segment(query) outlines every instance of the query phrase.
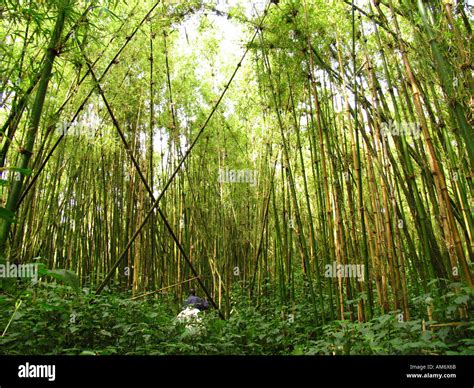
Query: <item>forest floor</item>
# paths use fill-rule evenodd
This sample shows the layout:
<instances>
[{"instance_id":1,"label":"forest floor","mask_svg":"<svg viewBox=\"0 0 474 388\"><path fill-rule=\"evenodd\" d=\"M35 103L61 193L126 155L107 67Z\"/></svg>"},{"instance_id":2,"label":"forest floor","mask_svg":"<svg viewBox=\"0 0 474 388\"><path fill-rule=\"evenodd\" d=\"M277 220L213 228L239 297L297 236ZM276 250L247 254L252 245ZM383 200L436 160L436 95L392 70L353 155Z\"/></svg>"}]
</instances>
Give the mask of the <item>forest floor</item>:
<instances>
[{"instance_id":1,"label":"forest floor","mask_svg":"<svg viewBox=\"0 0 474 388\"><path fill-rule=\"evenodd\" d=\"M52 355L173 355L177 354L230 355L400 355L404 354L441 355L474 354L472 334L474 327L474 322L454 322L441 324L435 320L425 322L415 317L408 321L399 321L397 311L382 315L364 323L336 320L327 324L314 321L308 298L301 297L300 301L292 306L285 306L280 303L278 297L269 290L264 290L258 300L258 305L249 302L244 287L234 287L231 297L231 309L225 320L220 319L215 310L200 313L202 320L197 330L177 321L176 316L182 307L173 292L132 300L130 294L108 290L101 295L95 296L86 289L74 293L71 287L52 281L23 291L17 299L4 294L0 295L0 324L3 334L0 338L0 354L17 355L33 354ZM460 294L448 289L445 296L450 309L455 311L469 296L470 288L465 287ZM415 300L416 308L423 309L426 300ZM435 316L440 312L433 310Z\"/></svg>"}]
</instances>

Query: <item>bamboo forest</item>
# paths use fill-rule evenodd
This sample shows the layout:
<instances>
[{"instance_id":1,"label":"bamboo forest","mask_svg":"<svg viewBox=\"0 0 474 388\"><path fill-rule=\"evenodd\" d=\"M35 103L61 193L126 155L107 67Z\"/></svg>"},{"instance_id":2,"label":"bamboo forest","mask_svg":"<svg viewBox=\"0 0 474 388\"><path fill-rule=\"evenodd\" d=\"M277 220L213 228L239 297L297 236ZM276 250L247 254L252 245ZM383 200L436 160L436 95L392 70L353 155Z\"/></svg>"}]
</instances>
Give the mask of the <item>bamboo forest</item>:
<instances>
[{"instance_id":1,"label":"bamboo forest","mask_svg":"<svg viewBox=\"0 0 474 388\"><path fill-rule=\"evenodd\" d=\"M474 285L474 120L473 33L474 1L465 0L1 0L0 13L0 355L474 355L473 289Z\"/></svg>"}]
</instances>

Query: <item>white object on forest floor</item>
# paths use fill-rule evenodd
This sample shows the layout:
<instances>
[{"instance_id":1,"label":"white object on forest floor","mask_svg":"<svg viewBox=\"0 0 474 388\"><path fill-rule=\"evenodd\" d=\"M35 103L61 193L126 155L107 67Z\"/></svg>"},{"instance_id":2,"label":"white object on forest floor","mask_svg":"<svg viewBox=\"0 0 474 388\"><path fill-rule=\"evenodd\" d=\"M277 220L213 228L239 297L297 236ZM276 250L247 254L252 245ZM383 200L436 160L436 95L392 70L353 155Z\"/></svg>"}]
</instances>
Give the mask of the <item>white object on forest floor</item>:
<instances>
[{"instance_id":1,"label":"white object on forest floor","mask_svg":"<svg viewBox=\"0 0 474 388\"><path fill-rule=\"evenodd\" d=\"M184 323L187 333L193 335L201 335L205 333L205 328L202 322L202 317L199 316L199 309L188 306L182 311L177 315L176 320L180 323Z\"/></svg>"}]
</instances>

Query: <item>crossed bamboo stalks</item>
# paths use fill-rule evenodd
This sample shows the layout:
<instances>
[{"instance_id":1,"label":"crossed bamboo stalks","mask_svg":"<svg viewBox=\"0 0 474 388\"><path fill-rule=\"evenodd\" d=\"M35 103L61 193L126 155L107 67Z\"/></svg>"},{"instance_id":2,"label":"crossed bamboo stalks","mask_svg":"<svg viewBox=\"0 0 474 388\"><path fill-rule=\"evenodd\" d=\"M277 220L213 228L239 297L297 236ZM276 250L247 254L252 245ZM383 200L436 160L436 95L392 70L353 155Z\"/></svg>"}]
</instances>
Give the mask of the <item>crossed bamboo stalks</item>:
<instances>
[{"instance_id":1,"label":"crossed bamboo stalks","mask_svg":"<svg viewBox=\"0 0 474 388\"><path fill-rule=\"evenodd\" d=\"M267 4L262 17L255 31L234 71L225 86L221 94L198 133L164 186L157 198L156 198L141 169L131 149L107 99L100 83L110 68L141 26L150 16L159 3L159 0L145 16L114 57L99 79L93 69L93 65L83 51L81 46L79 46L88 68L88 73L92 76L95 86L90 92L73 117L76 118L96 87L101 96L114 125L124 145L125 149L138 173L143 184L148 192L153 204L140 225L135 232L120 255L96 290L96 295L100 294L110 280L113 276L115 271L126 256L129 249L145 225L156 209L169 233L173 239L177 247L187 263L197 282L206 295L212 305L218 312L220 318L225 319L224 315L217 305L214 299L202 281L200 276L194 267L163 212L158 205L164 194L173 181L182 166L188 157L216 111L231 84L258 33L261 29L271 2ZM64 136L63 133L58 139L23 194L20 199L20 203L25 198L26 194L36 181L40 173Z\"/></svg>"}]
</instances>

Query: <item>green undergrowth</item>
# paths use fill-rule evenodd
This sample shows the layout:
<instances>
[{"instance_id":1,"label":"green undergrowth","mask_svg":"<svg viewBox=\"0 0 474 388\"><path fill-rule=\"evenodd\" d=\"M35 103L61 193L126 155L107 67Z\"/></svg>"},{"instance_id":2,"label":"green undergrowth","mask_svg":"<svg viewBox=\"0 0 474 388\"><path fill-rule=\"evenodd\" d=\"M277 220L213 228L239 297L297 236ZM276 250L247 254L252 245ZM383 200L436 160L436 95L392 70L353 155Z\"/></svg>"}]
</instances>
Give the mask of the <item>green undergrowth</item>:
<instances>
[{"instance_id":1,"label":"green undergrowth","mask_svg":"<svg viewBox=\"0 0 474 388\"><path fill-rule=\"evenodd\" d=\"M232 309L228 318L224 321L219 319L215 311L202 314L204 331L199 335L193 335L175 319L180 307L169 294L130 301L130 295L122 292L110 292L95 296L86 289L73 291L71 287L54 282L42 283L13 295L5 292L0 293L0 336L0 354L17 355L57 355L173 355L177 354L230 355L322 355L433 354L474 354L473 321L457 319L449 325L430 329L430 325L438 322L425 322L425 331L421 319L414 317L408 322L398 322L397 312L380 315L368 322L362 323L339 320L325 323L313 321L310 304L304 299L290 307L275 303L276 297L269 295L260 297L257 305L249 301L240 290L233 293L232 300ZM466 287L455 293L446 293L444 310L455 310L470 303L472 292Z\"/></svg>"}]
</instances>

